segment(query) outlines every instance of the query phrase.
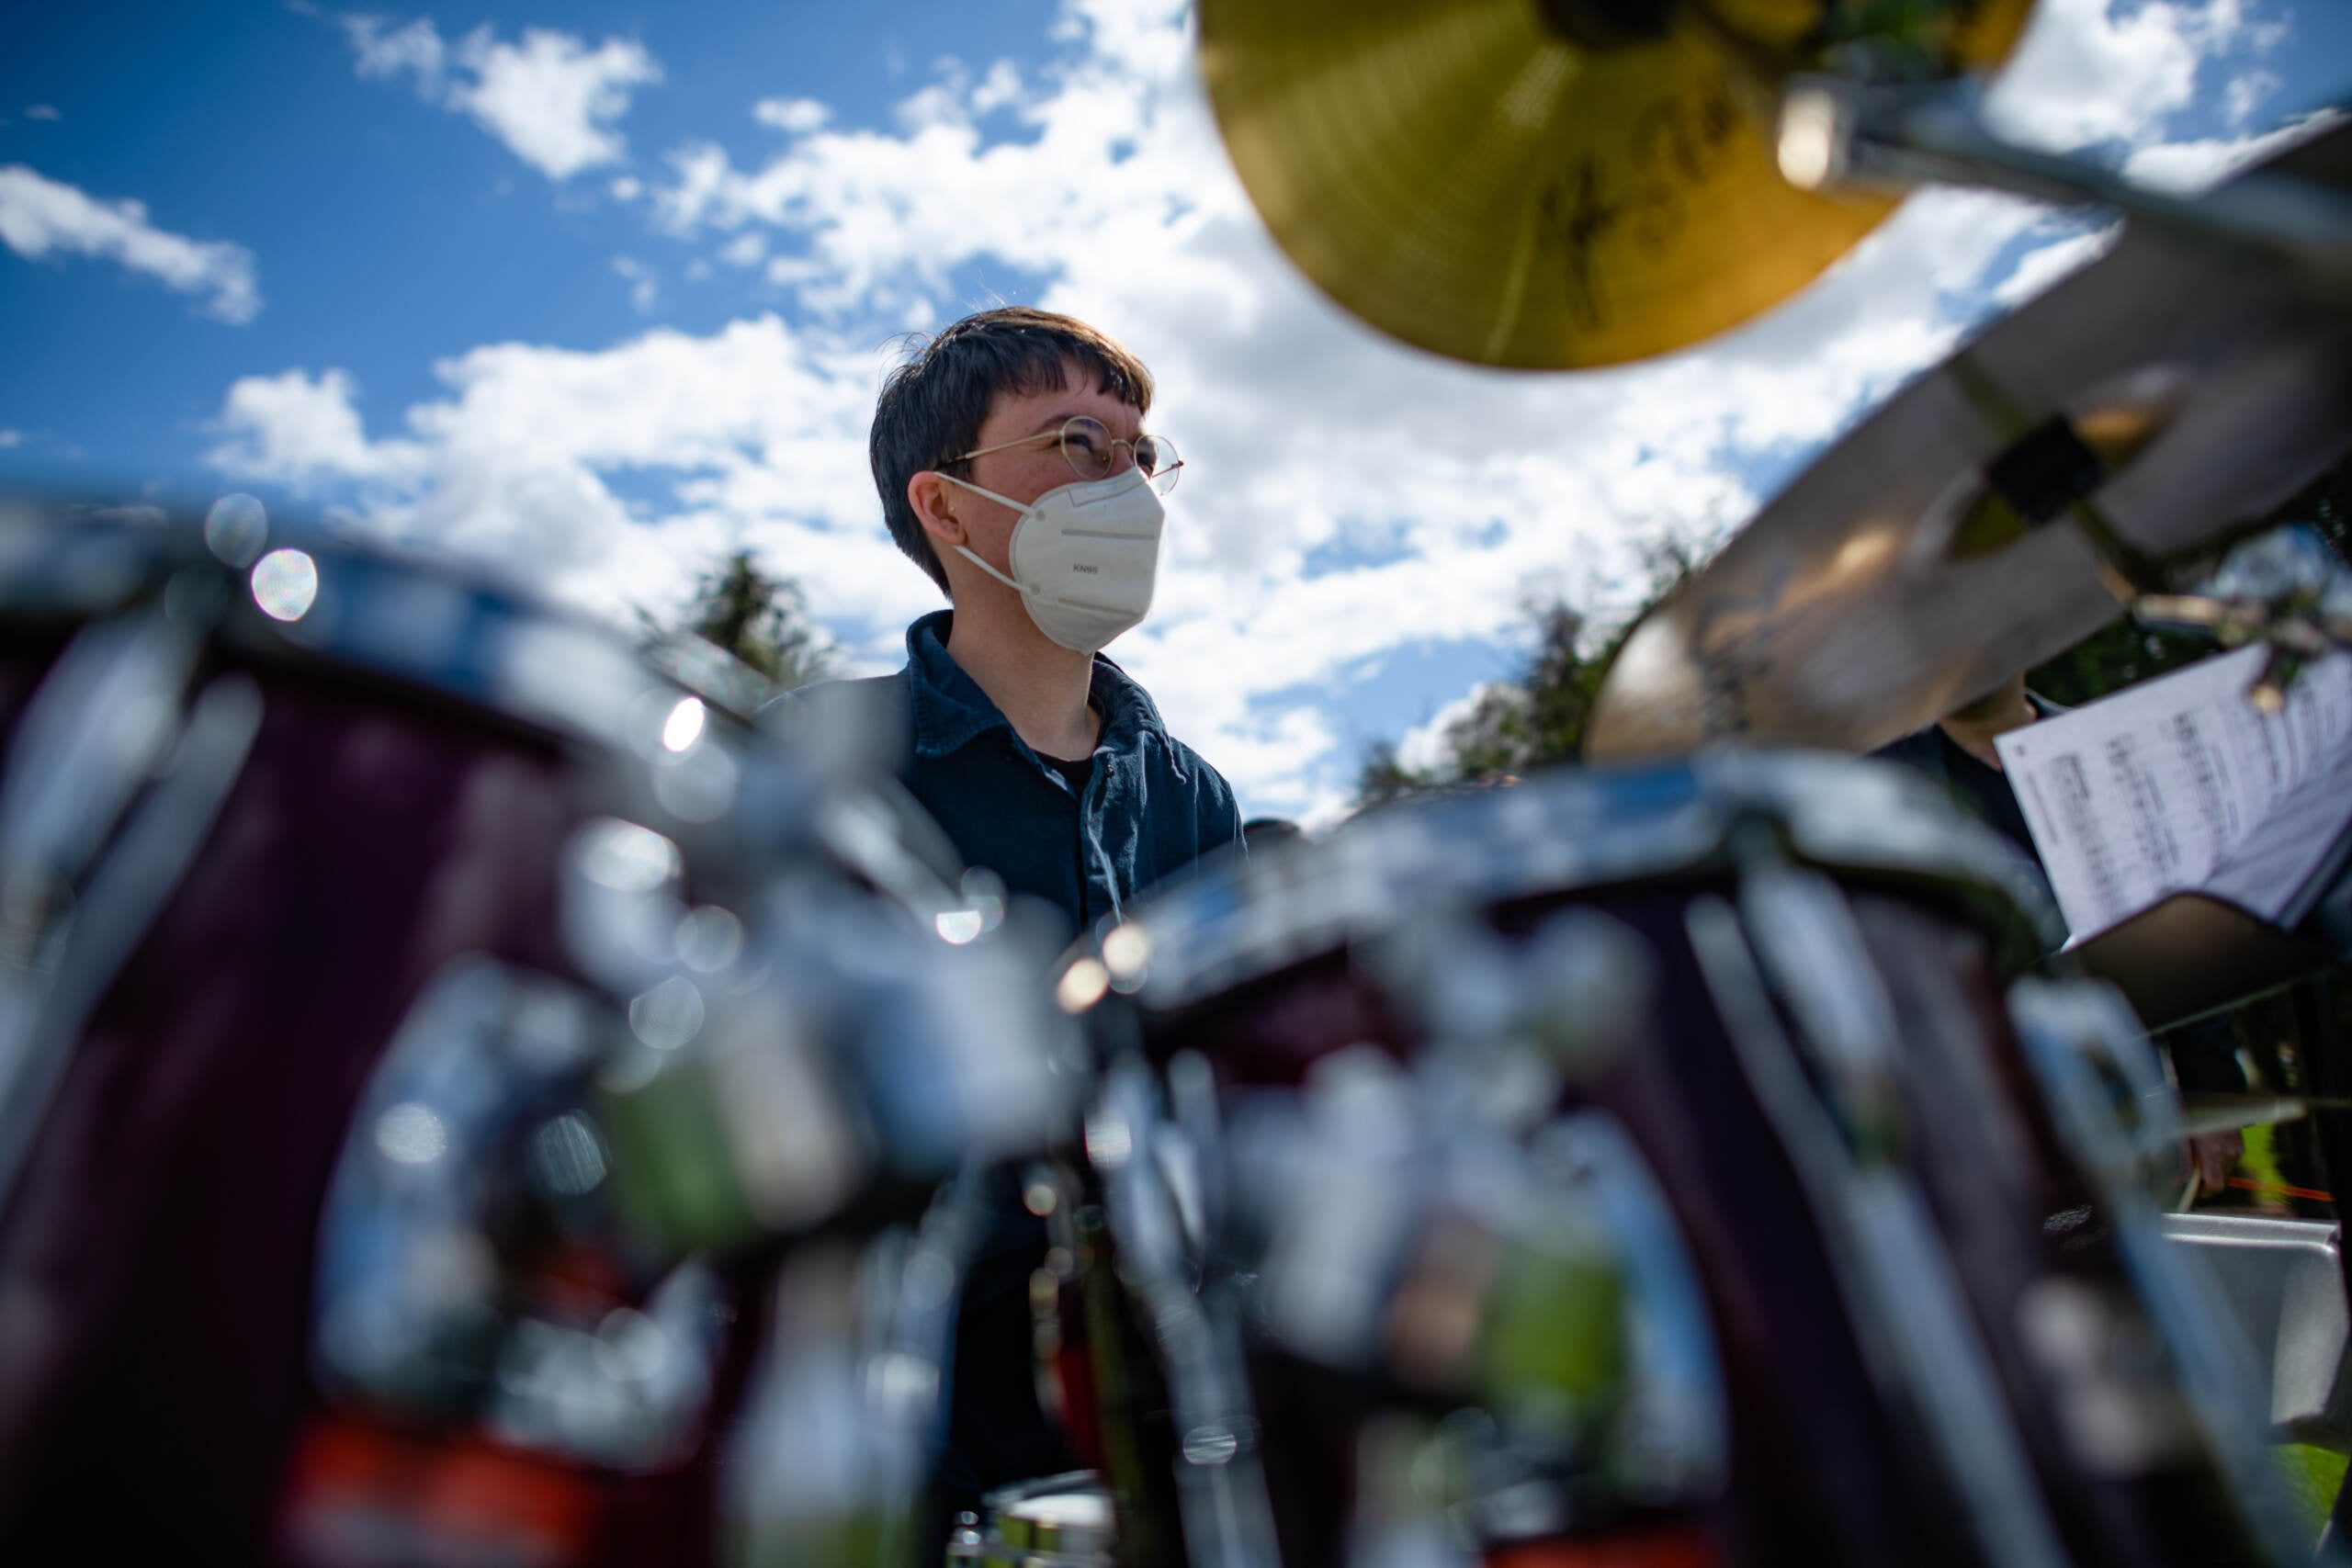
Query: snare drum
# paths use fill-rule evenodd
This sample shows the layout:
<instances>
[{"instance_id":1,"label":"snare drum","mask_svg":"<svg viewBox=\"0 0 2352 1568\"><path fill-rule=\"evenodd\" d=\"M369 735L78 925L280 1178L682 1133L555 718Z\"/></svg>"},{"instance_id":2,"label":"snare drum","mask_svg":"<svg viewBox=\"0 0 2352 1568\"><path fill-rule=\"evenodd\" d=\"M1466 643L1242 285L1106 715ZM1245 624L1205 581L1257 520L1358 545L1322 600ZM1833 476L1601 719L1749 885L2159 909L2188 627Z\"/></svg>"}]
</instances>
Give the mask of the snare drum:
<instances>
[{"instance_id":1,"label":"snare drum","mask_svg":"<svg viewBox=\"0 0 2352 1568\"><path fill-rule=\"evenodd\" d=\"M1500 1500L1566 1544L1665 1521L1679 1562L1699 1540L1725 1562L2057 1564L2287 1561L2299 1548L2188 1294L2144 1244L2155 1228L2126 1180L2134 1133L2103 1142L2072 1064L2148 1050L2114 1028L2050 1029L2047 988L2029 999L2043 1024L2013 1025L2007 982L2050 945L2042 897L2012 851L1894 770L1836 759L1724 755L1634 773L1565 773L1520 788L1371 814L1324 841L1204 872L1069 957L1057 980L1063 1003L1164 1064L1193 1054L1213 1069L1229 1112L1379 1052L1428 1085L1433 1058L1464 1067L1417 1103L1485 1117L1498 1134L1579 1113L1624 1136L1694 1269L1722 1384L1728 1459L1718 1485L1664 1501L1611 1494L1610 1454L1573 1449L1541 1507L1520 1472ZM1430 1254L1433 1230L1398 1222L1388 1264L1335 1275L1340 1233L1427 1201L1399 1156L1304 1204L1261 1170L1236 1182L1217 1243L1250 1292L1262 1452L1286 1562L1341 1562L1354 1528L1353 1429L1412 1392L1387 1338L1285 1329L1280 1233L1313 1238L1323 1314L1296 1323L1429 1321L1474 1347L1501 1321L1494 1235ZM1532 1549L1508 1527L1481 1534L1490 1554ZM1369 1298L1334 1319L1341 1276ZM1611 1249L1632 1257L1640 1241L1620 1222Z\"/></svg>"}]
</instances>

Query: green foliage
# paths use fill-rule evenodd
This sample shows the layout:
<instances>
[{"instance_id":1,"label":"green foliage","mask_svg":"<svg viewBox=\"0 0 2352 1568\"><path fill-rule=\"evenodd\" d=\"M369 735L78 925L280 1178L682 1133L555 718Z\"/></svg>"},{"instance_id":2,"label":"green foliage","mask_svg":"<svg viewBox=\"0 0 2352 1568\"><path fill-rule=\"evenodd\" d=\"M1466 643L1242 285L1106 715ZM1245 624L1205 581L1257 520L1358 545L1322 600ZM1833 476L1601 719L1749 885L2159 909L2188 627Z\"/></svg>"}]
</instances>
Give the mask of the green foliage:
<instances>
[{"instance_id":1,"label":"green foliage","mask_svg":"<svg viewBox=\"0 0 2352 1568\"><path fill-rule=\"evenodd\" d=\"M2200 660L2215 651L2212 640L2185 633L2143 626L2125 615L2028 674L2028 688L2065 708L2080 705L2107 694Z\"/></svg>"},{"instance_id":2,"label":"green foliage","mask_svg":"<svg viewBox=\"0 0 2352 1568\"><path fill-rule=\"evenodd\" d=\"M1443 761L1435 768L1420 771L1404 765L1392 743L1381 741L1369 748L1359 773L1356 805L1363 807L1435 790L1479 786L1580 756L1587 725L1607 671L1632 628L1648 611L1693 575L1702 558L1682 540L1668 540L1644 552L1650 581L1639 611L1595 643L1589 638L1587 616L1561 601L1531 603L1526 611L1537 635L1526 663L1517 678L1487 685L1468 710L1449 723L1442 737Z\"/></svg>"},{"instance_id":3,"label":"green foliage","mask_svg":"<svg viewBox=\"0 0 2352 1568\"><path fill-rule=\"evenodd\" d=\"M2346 459L2321 477L2277 513L2278 518L2309 523L2325 537L2339 558L2352 562L2352 459Z\"/></svg>"},{"instance_id":4,"label":"green foliage","mask_svg":"<svg viewBox=\"0 0 2352 1568\"><path fill-rule=\"evenodd\" d=\"M809 619L797 583L763 573L749 551L738 549L698 577L693 596L673 623L664 624L643 611L639 612L643 638L649 648L670 646L687 637L697 637L724 651L786 691L827 677L833 671L821 635Z\"/></svg>"},{"instance_id":5,"label":"green foliage","mask_svg":"<svg viewBox=\"0 0 2352 1568\"><path fill-rule=\"evenodd\" d=\"M2277 1446L2273 1450L2284 1471L2289 1486L2300 1505L2304 1522L2316 1543L2343 1485L2347 1464L2346 1456L2312 1446L2290 1443Z\"/></svg>"}]
</instances>

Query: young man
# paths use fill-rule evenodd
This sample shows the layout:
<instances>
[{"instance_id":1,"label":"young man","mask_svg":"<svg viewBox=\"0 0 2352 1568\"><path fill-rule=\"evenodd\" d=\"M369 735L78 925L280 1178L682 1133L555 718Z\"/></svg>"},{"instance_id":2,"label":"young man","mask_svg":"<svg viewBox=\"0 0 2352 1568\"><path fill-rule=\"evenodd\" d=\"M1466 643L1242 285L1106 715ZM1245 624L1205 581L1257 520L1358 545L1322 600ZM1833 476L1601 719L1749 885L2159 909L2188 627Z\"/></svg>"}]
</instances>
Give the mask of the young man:
<instances>
[{"instance_id":1,"label":"young man","mask_svg":"<svg viewBox=\"0 0 2352 1568\"><path fill-rule=\"evenodd\" d=\"M966 318L935 336L885 382L871 431L870 461L892 538L946 592L951 608L919 618L907 631L907 667L872 685L893 687L911 722L902 778L969 863L996 871L1010 889L1058 906L1075 931L1121 911L1136 892L1239 836L1239 816L1226 781L1165 728L1146 692L1098 650L1147 613L1159 551L1160 497L1179 468L1171 445L1142 431L1153 385L1143 365L1109 337L1074 319L1011 306Z\"/></svg>"},{"instance_id":2,"label":"young man","mask_svg":"<svg viewBox=\"0 0 2352 1568\"><path fill-rule=\"evenodd\" d=\"M1139 890L1240 837L1240 817L1227 782L1164 728L1149 696L1098 649L1140 620L1150 604L1162 519L1159 497L1177 474L1173 447L1142 429L1153 389L1148 370L1125 348L1084 322L1033 309L1010 306L963 319L923 345L885 382L869 438L872 468L893 539L947 594L951 604L909 627L906 667L896 675L835 687L831 698L871 703L907 727L900 776L971 864L995 871L1010 890L1058 907L1074 933L1122 911ZM1073 1468L1075 1462L1037 1406L1026 1283L1046 1251L1043 1224L1023 1210L1015 1172L991 1184L992 1226L966 1280L955 1348L947 1448L939 1469L934 1534L988 1488Z\"/></svg>"}]
</instances>

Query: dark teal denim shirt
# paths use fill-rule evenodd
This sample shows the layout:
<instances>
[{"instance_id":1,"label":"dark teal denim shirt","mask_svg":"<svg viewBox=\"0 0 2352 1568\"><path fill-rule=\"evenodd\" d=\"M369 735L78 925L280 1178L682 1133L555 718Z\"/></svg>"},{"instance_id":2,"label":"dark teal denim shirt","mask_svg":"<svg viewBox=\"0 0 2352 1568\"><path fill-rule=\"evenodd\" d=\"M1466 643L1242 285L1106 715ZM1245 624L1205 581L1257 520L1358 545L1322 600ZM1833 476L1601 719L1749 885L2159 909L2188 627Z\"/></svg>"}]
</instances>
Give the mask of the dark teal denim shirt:
<instances>
[{"instance_id":1,"label":"dark teal denim shirt","mask_svg":"<svg viewBox=\"0 0 2352 1568\"><path fill-rule=\"evenodd\" d=\"M1078 794L1020 738L993 702L945 651L952 613L942 611L917 620L907 631L908 663L898 674L806 690L815 704L847 702L865 723L906 727L898 774L968 863L995 871L1012 893L1041 899L1065 912L1073 933L1122 912L1138 892L1240 838L1240 816L1227 783L1187 747L1169 736L1149 696L1108 658L1095 657L1090 696L1102 721L1091 773ZM1023 1208L1016 1171L999 1169L988 1179L989 1224L963 1278L949 1386L949 1416L933 1483L928 1548L916 1560L938 1562L948 1518L996 1485L1072 1468L1077 1461L1038 1406L1032 1367L1027 1281L1046 1253L1044 1224Z\"/></svg>"},{"instance_id":2,"label":"dark teal denim shirt","mask_svg":"<svg viewBox=\"0 0 2352 1568\"><path fill-rule=\"evenodd\" d=\"M898 772L910 792L944 830L967 863L994 871L1012 892L1043 899L1065 911L1074 934L1106 916L1119 917L1136 893L1240 837L1240 815L1227 782L1189 748L1168 734L1148 694L1116 665L1098 653L1093 663L1090 699L1102 719L1091 773L1079 795L1020 738L992 701L944 650L953 612L942 610L917 620L907 630L908 664L896 675L844 684L868 688L876 700L893 699L911 720L910 747Z\"/></svg>"}]
</instances>

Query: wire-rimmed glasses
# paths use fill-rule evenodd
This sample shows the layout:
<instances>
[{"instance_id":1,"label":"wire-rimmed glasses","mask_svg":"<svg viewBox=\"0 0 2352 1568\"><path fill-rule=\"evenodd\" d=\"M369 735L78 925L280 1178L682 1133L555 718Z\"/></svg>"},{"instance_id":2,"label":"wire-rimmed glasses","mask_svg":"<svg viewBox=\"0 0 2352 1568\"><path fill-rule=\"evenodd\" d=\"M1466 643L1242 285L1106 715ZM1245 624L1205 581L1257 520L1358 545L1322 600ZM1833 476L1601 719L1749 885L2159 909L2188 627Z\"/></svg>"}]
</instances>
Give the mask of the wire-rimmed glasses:
<instances>
[{"instance_id":1,"label":"wire-rimmed glasses","mask_svg":"<svg viewBox=\"0 0 2352 1568\"><path fill-rule=\"evenodd\" d=\"M1051 442L1057 445L1069 468L1081 480L1098 480L1119 470L1119 449L1125 447L1135 467L1142 471L1157 492L1164 495L1174 488L1182 463L1171 443L1162 437L1141 433L1131 441L1113 436L1105 425L1088 415L1071 416L1055 430L967 452L948 461L959 463L998 451Z\"/></svg>"}]
</instances>

